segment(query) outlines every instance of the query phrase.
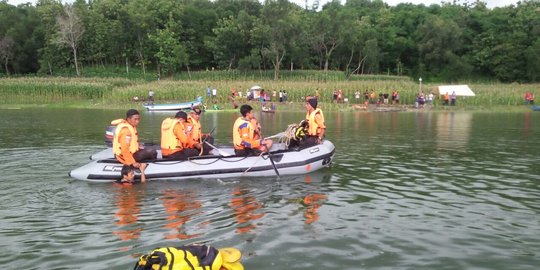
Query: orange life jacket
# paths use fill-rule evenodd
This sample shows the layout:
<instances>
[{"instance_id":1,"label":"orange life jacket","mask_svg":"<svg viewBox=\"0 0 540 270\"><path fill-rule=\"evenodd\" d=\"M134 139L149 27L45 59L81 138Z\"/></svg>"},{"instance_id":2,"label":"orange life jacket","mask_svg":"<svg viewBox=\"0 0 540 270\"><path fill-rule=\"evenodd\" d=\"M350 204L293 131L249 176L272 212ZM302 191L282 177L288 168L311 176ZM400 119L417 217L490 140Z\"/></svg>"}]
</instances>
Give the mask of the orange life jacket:
<instances>
[{"instance_id":1,"label":"orange life jacket","mask_svg":"<svg viewBox=\"0 0 540 270\"><path fill-rule=\"evenodd\" d=\"M249 134L250 138L253 138L254 134L254 129L250 121L245 120L243 117L239 117L235 122L233 126L233 144L235 149L242 149L246 148L242 145L243 138L241 136L239 129L241 125L245 123L248 125L249 129Z\"/></svg>"},{"instance_id":2,"label":"orange life jacket","mask_svg":"<svg viewBox=\"0 0 540 270\"><path fill-rule=\"evenodd\" d=\"M124 128L128 128L129 131L131 135L130 142L129 150L131 153L135 153L139 150L138 139L138 134L136 128L134 127L130 124L124 119L116 119L111 122L111 125L117 126L114 134L113 145L113 151L115 155L120 155L122 151L121 150L121 145L119 141L119 137L120 131Z\"/></svg>"},{"instance_id":3,"label":"orange life jacket","mask_svg":"<svg viewBox=\"0 0 540 270\"><path fill-rule=\"evenodd\" d=\"M307 120L309 124L308 129L308 135L311 136L316 136L318 133L319 125L316 123L315 118L316 114L319 113L323 122L324 122L324 116L322 110L321 110L318 108L313 111L314 112L308 113L310 112L306 113L306 120Z\"/></svg>"},{"instance_id":4,"label":"orange life jacket","mask_svg":"<svg viewBox=\"0 0 540 270\"><path fill-rule=\"evenodd\" d=\"M174 129L176 125L176 124L180 124L179 119L173 118L167 118L162 122L161 129L161 145L162 151L164 150L171 149L175 149L182 150L183 146L179 138L178 139L174 133Z\"/></svg>"},{"instance_id":5,"label":"orange life jacket","mask_svg":"<svg viewBox=\"0 0 540 270\"><path fill-rule=\"evenodd\" d=\"M193 127L191 131L191 136L195 141L199 142L202 136L202 130L200 122L195 119L190 115L189 114L187 120Z\"/></svg>"}]
</instances>

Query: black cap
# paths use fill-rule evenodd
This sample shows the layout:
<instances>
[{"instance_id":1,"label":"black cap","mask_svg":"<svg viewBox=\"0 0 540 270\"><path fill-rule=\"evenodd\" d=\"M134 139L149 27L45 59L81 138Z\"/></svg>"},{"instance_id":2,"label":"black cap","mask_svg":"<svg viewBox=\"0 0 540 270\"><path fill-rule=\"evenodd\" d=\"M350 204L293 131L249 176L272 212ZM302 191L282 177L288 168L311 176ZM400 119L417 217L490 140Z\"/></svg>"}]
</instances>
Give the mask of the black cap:
<instances>
[{"instance_id":1,"label":"black cap","mask_svg":"<svg viewBox=\"0 0 540 270\"><path fill-rule=\"evenodd\" d=\"M187 115L184 111L180 111L176 113L175 118L183 118L181 119L187 120Z\"/></svg>"},{"instance_id":2,"label":"black cap","mask_svg":"<svg viewBox=\"0 0 540 270\"><path fill-rule=\"evenodd\" d=\"M306 101L315 109L317 108L317 105L318 103L316 98L310 98Z\"/></svg>"},{"instance_id":3,"label":"black cap","mask_svg":"<svg viewBox=\"0 0 540 270\"><path fill-rule=\"evenodd\" d=\"M194 107L192 110L192 112L197 113L195 114L200 115L202 111L201 110L199 107Z\"/></svg>"}]
</instances>

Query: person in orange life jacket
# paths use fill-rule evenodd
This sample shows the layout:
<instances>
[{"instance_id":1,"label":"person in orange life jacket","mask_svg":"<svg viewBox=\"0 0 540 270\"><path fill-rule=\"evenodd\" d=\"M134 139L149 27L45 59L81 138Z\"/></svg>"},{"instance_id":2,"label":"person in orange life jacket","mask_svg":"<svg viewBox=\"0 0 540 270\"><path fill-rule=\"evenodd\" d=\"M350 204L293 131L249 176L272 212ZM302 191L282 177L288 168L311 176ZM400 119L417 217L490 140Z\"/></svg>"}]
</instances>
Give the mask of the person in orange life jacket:
<instances>
[{"instance_id":1,"label":"person in orange life jacket","mask_svg":"<svg viewBox=\"0 0 540 270\"><path fill-rule=\"evenodd\" d=\"M115 181L116 184L127 185L131 185L136 183L135 180L135 173L134 168L128 165L124 165L122 168L121 173L122 178ZM142 175L141 178L141 182L143 182L144 183L146 179L143 178L144 175Z\"/></svg>"},{"instance_id":2,"label":"person in orange life jacket","mask_svg":"<svg viewBox=\"0 0 540 270\"><path fill-rule=\"evenodd\" d=\"M120 119L114 120L110 123L117 126L114 134L113 145L113 151L117 160L125 165L129 165L141 171L141 178L147 179L145 178L144 171L147 165L148 164L140 162L147 160L154 160L157 156L157 152L153 149L146 149L138 143L138 135L136 127L137 127L140 121L140 115L138 111L134 109L131 109L126 112L126 119Z\"/></svg>"},{"instance_id":3,"label":"person in orange life jacket","mask_svg":"<svg viewBox=\"0 0 540 270\"><path fill-rule=\"evenodd\" d=\"M199 152L196 148L200 148L200 144L194 141L191 137L191 131L193 127L192 125L186 122L187 118L187 114L182 111L176 112L175 118L167 118L162 122L161 129L161 146L163 158L174 160L186 160L188 157L197 156Z\"/></svg>"},{"instance_id":4,"label":"person in orange life jacket","mask_svg":"<svg viewBox=\"0 0 540 270\"><path fill-rule=\"evenodd\" d=\"M300 147L303 148L312 146L318 144L320 144L324 137L325 133L326 127L324 123L324 115L321 109L317 108L318 103L316 98L311 97L306 100L306 109L307 111L306 116L306 120L308 123L307 134L305 139L300 142Z\"/></svg>"},{"instance_id":5,"label":"person in orange life jacket","mask_svg":"<svg viewBox=\"0 0 540 270\"><path fill-rule=\"evenodd\" d=\"M187 122L191 124L193 128L191 132L191 138L194 142L199 143L202 147L202 155L208 155L212 148L207 144L202 142L205 141L210 144L214 144L214 138L209 134L203 134L201 125L200 120L201 109L197 107L194 107L187 117Z\"/></svg>"},{"instance_id":6,"label":"person in orange life jacket","mask_svg":"<svg viewBox=\"0 0 540 270\"><path fill-rule=\"evenodd\" d=\"M265 140L260 138L260 125L256 121L251 106L245 104L240 107L241 116L236 120L233 127L233 143L235 150L235 154L243 156L252 155L256 155L262 152L268 152L272 145L272 140Z\"/></svg>"}]
</instances>

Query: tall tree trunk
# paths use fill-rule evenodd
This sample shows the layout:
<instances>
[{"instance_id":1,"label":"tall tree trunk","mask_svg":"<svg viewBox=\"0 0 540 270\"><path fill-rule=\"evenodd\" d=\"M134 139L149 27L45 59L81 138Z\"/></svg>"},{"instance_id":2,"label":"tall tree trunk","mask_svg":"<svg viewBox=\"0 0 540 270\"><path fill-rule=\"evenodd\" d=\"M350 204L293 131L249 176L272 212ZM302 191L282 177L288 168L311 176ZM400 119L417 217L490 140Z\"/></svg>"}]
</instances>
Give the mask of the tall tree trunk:
<instances>
[{"instance_id":1,"label":"tall tree trunk","mask_svg":"<svg viewBox=\"0 0 540 270\"><path fill-rule=\"evenodd\" d=\"M77 76L80 76L79 65L78 67L77 51L76 46L73 44L72 46L74 59L76 71Z\"/></svg>"},{"instance_id":2,"label":"tall tree trunk","mask_svg":"<svg viewBox=\"0 0 540 270\"><path fill-rule=\"evenodd\" d=\"M146 74L145 69L145 65L144 56L143 52L142 39L139 33L138 38L138 43L139 47L137 51L141 65L143 70L143 74Z\"/></svg>"},{"instance_id":3,"label":"tall tree trunk","mask_svg":"<svg viewBox=\"0 0 540 270\"><path fill-rule=\"evenodd\" d=\"M274 66L274 80L278 80L279 76L279 56L276 52L276 56Z\"/></svg>"},{"instance_id":4,"label":"tall tree trunk","mask_svg":"<svg viewBox=\"0 0 540 270\"><path fill-rule=\"evenodd\" d=\"M345 68L346 80L349 80L351 75L354 73L350 72L349 73L349 68L352 62L354 54L354 48L352 48L351 51L350 57L348 62L347 63Z\"/></svg>"},{"instance_id":5,"label":"tall tree trunk","mask_svg":"<svg viewBox=\"0 0 540 270\"><path fill-rule=\"evenodd\" d=\"M10 75L8 68L8 61L7 58L4 64L7 77L8 76Z\"/></svg>"},{"instance_id":6,"label":"tall tree trunk","mask_svg":"<svg viewBox=\"0 0 540 270\"><path fill-rule=\"evenodd\" d=\"M191 81L191 76L189 64L187 64L186 67L187 67L188 75L188 76Z\"/></svg>"},{"instance_id":7,"label":"tall tree trunk","mask_svg":"<svg viewBox=\"0 0 540 270\"><path fill-rule=\"evenodd\" d=\"M126 73L129 74L129 61L127 56L126 55L125 61L126 69Z\"/></svg>"},{"instance_id":8,"label":"tall tree trunk","mask_svg":"<svg viewBox=\"0 0 540 270\"><path fill-rule=\"evenodd\" d=\"M324 71L326 72L328 71L329 63L329 55L327 54L325 54L325 58Z\"/></svg>"}]
</instances>

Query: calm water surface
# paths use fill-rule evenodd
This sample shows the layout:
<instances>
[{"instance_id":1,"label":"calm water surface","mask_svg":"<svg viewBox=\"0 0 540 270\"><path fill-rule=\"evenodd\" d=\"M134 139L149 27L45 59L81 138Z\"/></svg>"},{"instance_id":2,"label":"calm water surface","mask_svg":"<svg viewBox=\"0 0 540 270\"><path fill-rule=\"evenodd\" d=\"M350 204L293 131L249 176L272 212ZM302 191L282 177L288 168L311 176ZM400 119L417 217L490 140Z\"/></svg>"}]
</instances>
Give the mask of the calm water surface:
<instances>
[{"instance_id":1,"label":"calm water surface","mask_svg":"<svg viewBox=\"0 0 540 270\"><path fill-rule=\"evenodd\" d=\"M401 112L397 113L327 113L328 137L337 146L333 167L306 176L175 181L161 181L130 187L118 187L112 184L92 184L70 179L66 174L72 169L87 163L89 155L102 149L104 129L111 119L122 117L125 111L61 109L22 109L17 110L0 110L0 240L1 264L7 269L131 269L138 256L160 246L176 246L192 243L204 243L218 247L233 246L242 250L244 267L249 269L538 269L540 259L540 113ZM230 132L236 113L205 113L202 118L205 132L214 127L217 144L230 144ZM265 133L274 134L284 130L288 124L299 121L305 114L284 112L260 117ZM172 113L145 113L139 131L142 140L158 142L160 121Z\"/></svg>"}]
</instances>

